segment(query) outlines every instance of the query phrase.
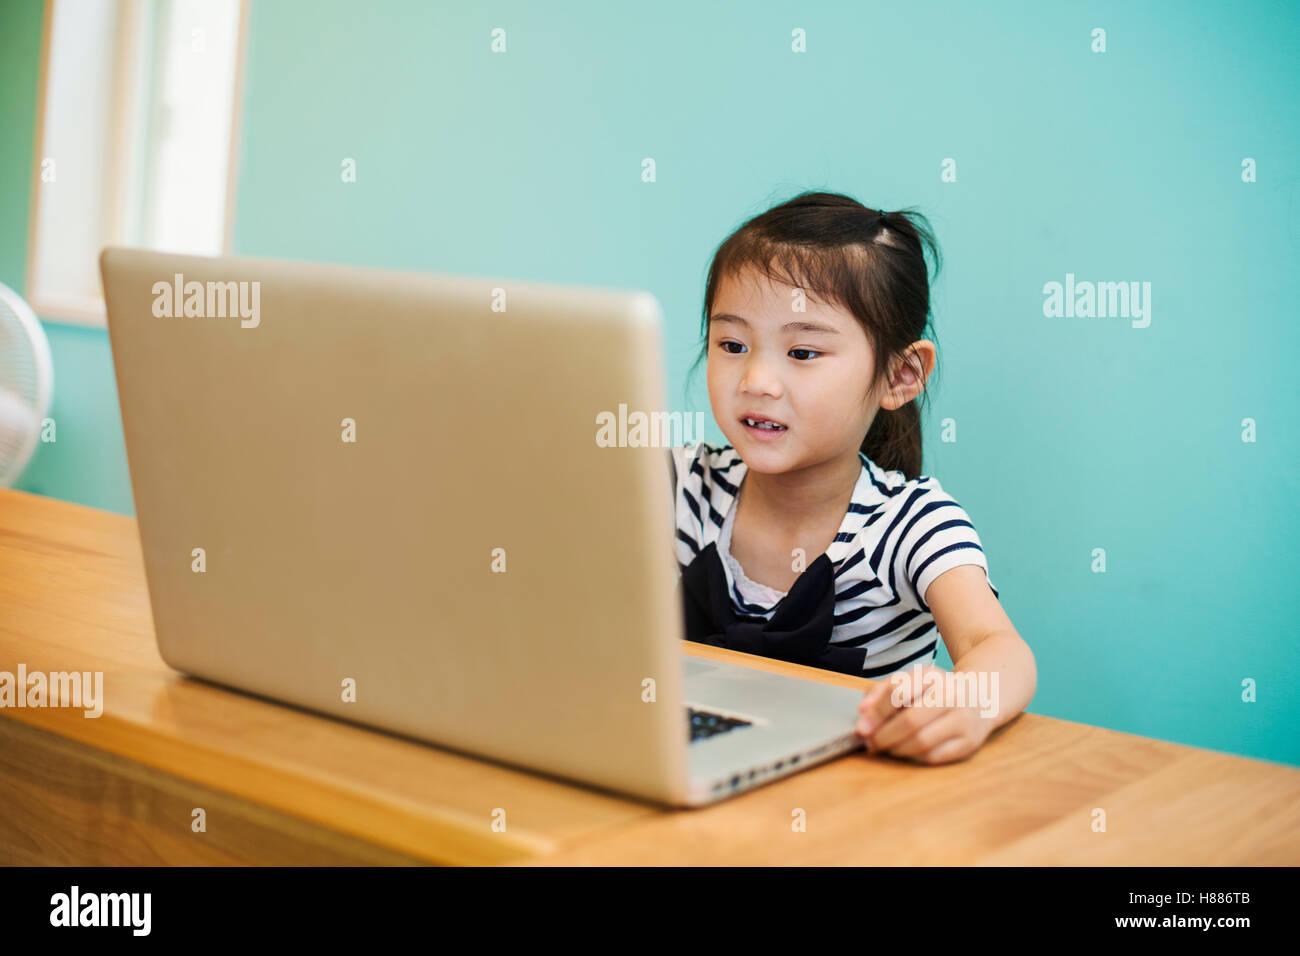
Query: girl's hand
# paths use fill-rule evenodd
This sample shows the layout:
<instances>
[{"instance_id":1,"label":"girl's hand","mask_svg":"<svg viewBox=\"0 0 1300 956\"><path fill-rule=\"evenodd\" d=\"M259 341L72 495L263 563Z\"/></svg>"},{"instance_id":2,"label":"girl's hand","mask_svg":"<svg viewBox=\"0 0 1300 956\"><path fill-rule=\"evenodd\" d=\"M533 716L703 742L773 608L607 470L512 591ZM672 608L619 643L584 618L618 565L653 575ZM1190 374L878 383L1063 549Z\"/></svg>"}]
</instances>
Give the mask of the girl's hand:
<instances>
[{"instance_id":1,"label":"girl's hand","mask_svg":"<svg viewBox=\"0 0 1300 956\"><path fill-rule=\"evenodd\" d=\"M920 680L914 668L908 676L897 671L866 692L858 708L861 715L857 725L858 734L866 740L868 753L885 752L927 764L940 764L964 759L978 750L993 729L993 720L983 716L978 703L965 706L925 704L923 694L925 675L931 671L943 671L932 664L920 669ZM906 687L902 681L909 681L912 703L906 703L907 695L900 692ZM904 701L896 704L893 699L896 687Z\"/></svg>"}]
</instances>

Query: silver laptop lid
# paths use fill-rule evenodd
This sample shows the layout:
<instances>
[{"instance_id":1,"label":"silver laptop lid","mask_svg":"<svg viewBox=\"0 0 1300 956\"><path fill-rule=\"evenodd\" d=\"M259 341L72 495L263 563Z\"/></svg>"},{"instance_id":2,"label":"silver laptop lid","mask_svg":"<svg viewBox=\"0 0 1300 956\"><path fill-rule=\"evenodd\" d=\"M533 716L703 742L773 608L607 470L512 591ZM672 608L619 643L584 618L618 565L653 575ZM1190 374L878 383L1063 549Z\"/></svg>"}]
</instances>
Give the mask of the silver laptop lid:
<instances>
[{"instance_id":1,"label":"silver laptop lid","mask_svg":"<svg viewBox=\"0 0 1300 956\"><path fill-rule=\"evenodd\" d=\"M686 787L686 727L681 704L681 611L674 590L665 450L661 447L602 447L597 441L598 415L662 410L661 312L650 293L231 257L205 258L112 248L101 255L109 331L158 646L165 662L186 673L465 751L665 802L680 802Z\"/></svg>"}]
</instances>

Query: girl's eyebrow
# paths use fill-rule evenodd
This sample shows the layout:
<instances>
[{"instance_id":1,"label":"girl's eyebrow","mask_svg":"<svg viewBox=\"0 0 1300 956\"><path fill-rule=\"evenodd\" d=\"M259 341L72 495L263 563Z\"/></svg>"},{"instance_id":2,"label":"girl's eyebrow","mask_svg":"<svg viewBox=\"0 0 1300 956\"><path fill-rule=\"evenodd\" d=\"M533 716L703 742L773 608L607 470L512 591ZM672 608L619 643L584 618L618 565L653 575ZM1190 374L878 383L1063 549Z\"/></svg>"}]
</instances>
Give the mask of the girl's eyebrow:
<instances>
[{"instance_id":1,"label":"girl's eyebrow","mask_svg":"<svg viewBox=\"0 0 1300 956\"><path fill-rule=\"evenodd\" d=\"M796 332L834 334L840 334L839 329L805 320L801 321L796 320L784 324L779 331L784 332ZM749 322L745 318L729 313L718 313L710 316L710 322L735 322L747 328L751 327Z\"/></svg>"}]
</instances>

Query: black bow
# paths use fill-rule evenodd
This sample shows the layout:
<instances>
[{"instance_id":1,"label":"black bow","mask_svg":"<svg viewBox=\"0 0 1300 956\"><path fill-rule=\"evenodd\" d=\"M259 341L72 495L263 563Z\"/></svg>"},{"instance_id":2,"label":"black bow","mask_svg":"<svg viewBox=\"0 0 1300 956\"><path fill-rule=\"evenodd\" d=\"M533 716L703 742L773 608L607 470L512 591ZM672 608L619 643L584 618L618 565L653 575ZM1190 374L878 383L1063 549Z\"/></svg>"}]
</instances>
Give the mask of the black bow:
<instances>
[{"instance_id":1,"label":"black bow","mask_svg":"<svg viewBox=\"0 0 1300 956\"><path fill-rule=\"evenodd\" d=\"M832 561L823 553L797 578L788 594L777 604L771 619L733 614L726 577L716 545L711 543L700 552L682 574L682 595L687 640L791 662L861 676L866 649L845 647L830 643L834 625L835 581Z\"/></svg>"}]
</instances>

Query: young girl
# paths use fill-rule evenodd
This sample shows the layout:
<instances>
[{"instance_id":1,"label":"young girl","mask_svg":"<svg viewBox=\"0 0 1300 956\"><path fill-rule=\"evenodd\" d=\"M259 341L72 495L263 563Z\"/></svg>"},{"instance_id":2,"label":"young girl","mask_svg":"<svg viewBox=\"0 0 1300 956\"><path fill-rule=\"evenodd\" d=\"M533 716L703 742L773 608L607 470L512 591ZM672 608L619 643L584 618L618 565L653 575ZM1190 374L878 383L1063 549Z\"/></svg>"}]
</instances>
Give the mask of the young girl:
<instances>
[{"instance_id":1,"label":"young girl","mask_svg":"<svg viewBox=\"0 0 1300 956\"><path fill-rule=\"evenodd\" d=\"M800 195L746 222L718 248L708 275L704 307L708 391L713 414L728 442L671 449L677 553L687 639L865 677L896 675L865 692L858 728L869 749L932 764L964 759L1027 705L1037 684L1034 657L999 604L979 539L967 514L933 477L921 475L920 395L935 364L935 345L924 338L930 306L924 246L939 256L925 217L875 211L842 194L815 192ZM997 697L992 708L943 694L910 697L891 691L908 668L913 678L931 673L939 635L945 642L957 676L985 678Z\"/></svg>"}]
</instances>

